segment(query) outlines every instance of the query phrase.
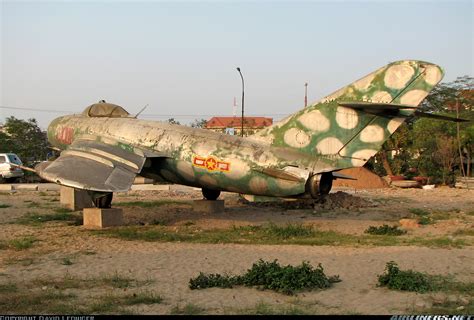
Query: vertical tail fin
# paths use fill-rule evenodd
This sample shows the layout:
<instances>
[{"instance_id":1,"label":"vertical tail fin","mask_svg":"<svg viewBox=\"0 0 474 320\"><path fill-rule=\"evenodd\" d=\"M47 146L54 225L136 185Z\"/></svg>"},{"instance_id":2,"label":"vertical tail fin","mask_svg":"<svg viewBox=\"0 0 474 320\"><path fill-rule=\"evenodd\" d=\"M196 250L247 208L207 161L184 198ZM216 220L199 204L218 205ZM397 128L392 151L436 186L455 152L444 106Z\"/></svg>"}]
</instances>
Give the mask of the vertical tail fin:
<instances>
[{"instance_id":1,"label":"vertical tail fin","mask_svg":"<svg viewBox=\"0 0 474 320\"><path fill-rule=\"evenodd\" d=\"M433 88L443 78L443 70L438 66L427 62L410 60L405 60L392 63L377 70L328 96L316 103L291 115L270 127L260 131L250 138L259 141L264 141L275 146L295 148L303 152L313 155L339 155L344 166L361 166L379 150L381 146L403 122L407 116L413 113L417 107ZM368 112L360 108L353 108L338 105L341 101L360 102L370 102L376 104L401 104L416 107L411 109L401 109L396 112L385 112L382 105L380 112Z\"/></svg>"}]
</instances>

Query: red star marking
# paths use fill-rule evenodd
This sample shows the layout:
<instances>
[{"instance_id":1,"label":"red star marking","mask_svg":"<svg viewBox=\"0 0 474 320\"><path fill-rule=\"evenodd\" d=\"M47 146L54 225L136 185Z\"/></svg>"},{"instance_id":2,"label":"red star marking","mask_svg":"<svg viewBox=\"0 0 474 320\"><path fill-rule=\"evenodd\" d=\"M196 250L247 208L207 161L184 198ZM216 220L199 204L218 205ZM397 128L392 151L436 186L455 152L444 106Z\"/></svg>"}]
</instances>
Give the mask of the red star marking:
<instances>
[{"instance_id":1,"label":"red star marking","mask_svg":"<svg viewBox=\"0 0 474 320\"><path fill-rule=\"evenodd\" d=\"M208 158L206 161L206 166L208 170L215 170L217 165L217 161L216 160L212 158Z\"/></svg>"}]
</instances>

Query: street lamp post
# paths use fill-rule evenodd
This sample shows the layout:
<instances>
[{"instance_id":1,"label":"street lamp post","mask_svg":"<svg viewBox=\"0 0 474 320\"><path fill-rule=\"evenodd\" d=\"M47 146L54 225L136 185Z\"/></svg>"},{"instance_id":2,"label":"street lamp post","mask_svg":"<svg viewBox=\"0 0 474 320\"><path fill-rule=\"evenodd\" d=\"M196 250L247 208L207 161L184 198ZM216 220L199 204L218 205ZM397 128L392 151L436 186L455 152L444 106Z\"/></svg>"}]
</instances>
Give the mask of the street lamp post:
<instances>
[{"instance_id":1,"label":"street lamp post","mask_svg":"<svg viewBox=\"0 0 474 320\"><path fill-rule=\"evenodd\" d=\"M241 71L239 67L237 67L237 71L239 72L242 82L242 111L241 128L241 135L243 138L244 126L244 80Z\"/></svg>"}]
</instances>

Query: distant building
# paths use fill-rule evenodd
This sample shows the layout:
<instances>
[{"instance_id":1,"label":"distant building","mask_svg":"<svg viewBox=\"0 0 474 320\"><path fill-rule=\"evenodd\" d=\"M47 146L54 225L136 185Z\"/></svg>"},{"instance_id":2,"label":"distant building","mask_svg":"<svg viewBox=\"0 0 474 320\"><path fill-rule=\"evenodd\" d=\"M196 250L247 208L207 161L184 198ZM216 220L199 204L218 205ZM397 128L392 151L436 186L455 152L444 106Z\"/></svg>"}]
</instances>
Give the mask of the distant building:
<instances>
[{"instance_id":1,"label":"distant building","mask_svg":"<svg viewBox=\"0 0 474 320\"><path fill-rule=\"evenodd\" d=\"M235 135L241 135L242 117L213 117L207 121L205 128L213 131ZM253 134L258 131L273 124L273 119L264 117L244 117L244 136L248 136Z\"/></svg>"},{"instance_id":2,"label":"distant building","mask_svg":"<svg viewBox=\"0 0 474 320\"><path fill-rule=\"evenodd\" d=\"M459 111L467 110L472 111L473 106L472 102L474 101L474 89L469 89L467 90L461 90L460 93L459 97L460 99L456 101L448 101L446 105L448 109L448 110L455 111L459 108Z\"/></svg>"}]
</instances>

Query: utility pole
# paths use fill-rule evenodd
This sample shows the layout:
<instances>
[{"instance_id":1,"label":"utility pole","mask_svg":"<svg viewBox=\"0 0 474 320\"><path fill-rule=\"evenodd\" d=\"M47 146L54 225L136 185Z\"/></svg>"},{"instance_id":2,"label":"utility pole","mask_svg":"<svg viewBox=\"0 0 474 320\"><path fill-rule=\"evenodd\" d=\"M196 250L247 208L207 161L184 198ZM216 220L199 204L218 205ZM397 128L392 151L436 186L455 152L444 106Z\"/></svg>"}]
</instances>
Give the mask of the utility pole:
<instances>
[{"instance_id":1,"label":"utility pole","mask_svg":"<svg viewBox=\"0 0 474 320\"><path fill-rule=\"evenodd\" d=\"M306 82L304 86L305 86L305 91L304 104L305 109L307 106L307 89L308 83Z\"/></svg>"},{"instance_id":2,"label":"utility pole","mask_svg":"<svg viewBox=\"0 0 474 320\"><path fill-rule=\"evenodd\" d=\"M241 135L243 138L244 132L244 79L241 72L240 67L237 67L237 71L239 72L242 82L242 111L241 128Z\"/></svg>"}]
</instances>

